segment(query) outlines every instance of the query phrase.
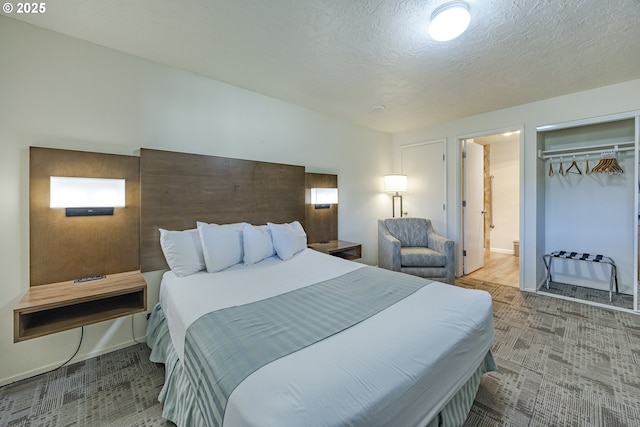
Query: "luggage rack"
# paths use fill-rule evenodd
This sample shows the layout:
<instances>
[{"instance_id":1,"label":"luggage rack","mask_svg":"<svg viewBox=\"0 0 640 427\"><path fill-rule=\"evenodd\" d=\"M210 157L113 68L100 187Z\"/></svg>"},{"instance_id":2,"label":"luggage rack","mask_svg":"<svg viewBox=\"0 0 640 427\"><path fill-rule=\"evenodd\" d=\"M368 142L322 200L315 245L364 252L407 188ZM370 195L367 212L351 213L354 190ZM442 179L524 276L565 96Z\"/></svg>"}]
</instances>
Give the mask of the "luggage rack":
<instances>
[{"instance_id":1,"label":"luggage rack","mask_svg":"<svg viewBox=\"0 0 640 427\"><path fill-rule=\"evenodd\" d=\"M549 289L549 282L552 281L551 270L551 266L553 258L559 258L607 264L611 266L611 270L609 292L609 301L612 302L612 298L614 283L615 285L615 291L617 295L619 293L617 271L617 267L612 258L602 255L594 255L586 253L582 253L565 251L556 251L543 255L543 261L547 269L546 284L546 288Z\"/></svg>"}]
</instances>

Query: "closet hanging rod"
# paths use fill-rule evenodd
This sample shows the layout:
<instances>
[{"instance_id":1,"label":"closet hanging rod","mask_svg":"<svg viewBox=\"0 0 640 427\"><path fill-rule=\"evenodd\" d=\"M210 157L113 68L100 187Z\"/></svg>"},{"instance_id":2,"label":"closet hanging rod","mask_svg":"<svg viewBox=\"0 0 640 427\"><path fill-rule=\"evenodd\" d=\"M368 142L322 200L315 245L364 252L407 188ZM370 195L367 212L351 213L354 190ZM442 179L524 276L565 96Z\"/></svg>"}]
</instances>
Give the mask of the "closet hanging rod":
<instances>
[{"instance_id":1,"label":"closet hanging rod","mask_svg":"<svg viewBox=\"0 0 640 427\"><path fill-rule=\"evenodd\" d=\"M576 147L565 148L545 150L538 151L544 154L551 154L563 152L575 152L583 150L604 149L612 149L616 146L620 147L625 146L631 146L636 143L633 141L625 141L627 142L613 143Z\"/></svg>"},{"instance_id":2,"label":"closet hanging rod","mask_svg":"<svg viewBox=\"0 0 640 427\"><path fill-rule=\"evenodd\" d=\"M581 159L586 156L596 154L594 155L599 155L604 153L619 152L626 152L634 150L633 146L628 148L619 148L616 150L599 150L585 151L573 153L558 154L552 155L544 155L540 157L543 160L563 159L570 160L577 159Z\"/></svg>"},{"instance_id":3,"label":"closet hanging rod","mask_svg":"<svg viewBox=\"0 0 640 427\"><path fill-rule=\"evenodd\" d=\"M611 151L622 152L635 150L635 142L625 142L627 143L611 144L583 147L576 147L568 149L543 150L538 150L538 157L543 160L558 158L570 158L592 154L600 154L604 152Z\"/></svg>"}]
</instances>

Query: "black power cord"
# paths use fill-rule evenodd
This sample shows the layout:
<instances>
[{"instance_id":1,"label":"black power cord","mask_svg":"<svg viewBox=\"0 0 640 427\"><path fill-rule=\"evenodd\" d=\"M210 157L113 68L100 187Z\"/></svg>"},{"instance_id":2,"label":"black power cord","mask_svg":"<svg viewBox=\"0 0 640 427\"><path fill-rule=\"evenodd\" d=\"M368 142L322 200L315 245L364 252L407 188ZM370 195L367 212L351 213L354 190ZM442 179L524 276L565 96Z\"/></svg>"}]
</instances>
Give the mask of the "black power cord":
<instances>
[{"instance_id":1,"label":"black power cord","mask_svg":"<svg viewBox=\"0 0 640 427\"><path fill-rule=\"evenodd\" d=\"M78 353L80 348L83 341L84 331L84 327L81 327L81 334L79 342L77 347L75 351L71 357L70 357L64 362L60 365L55 368L38 375L42 375L50 373L55 371L63 367L69 363Z\"/></svg>"},{"instance_id":2,"label":"black power cord","mask_svg":"<svg viewBox=\"0 0 640 427\"><path fill-rule=\"evenodd\" d=\"M72 356L59 366L58 367L53 370L55 370L59 369L68 364L78 353L80 348L83 341L84 331L84 327L81 327L81 334L79 342L77 347L75 351Z\"/></svg>"},{"instance_id":3,"label":"black power cord","mask_svg":"<svg viewBox=\"0 0 640 427\"><path fill-rule=\"evenodd\" d=\"M84 325L81 329L81 333L79 341L76 349L74 353L64 362L55 368L50 370L46 371L38 375L44 375L55 371L67 365L78 353L81 347L83 341L84 333ZM131 327L132 337L133 341L138 344L142 344L144 342L137 341L135 337L134 330L134 315L131 315Z\"/></svg>"},{"instance_id":4,"label":"black power cord","mask_svg":"<svg viewBox=\"0 0 640 427\"><path fill-rule=\"evenodd\" d=\"M135 314L132 314L131 317L131 329L132 339L135 343L139 344L143 344L143 342L139 341L136 340L134 330L134 318Z\"/></svg>"}]
</instances>

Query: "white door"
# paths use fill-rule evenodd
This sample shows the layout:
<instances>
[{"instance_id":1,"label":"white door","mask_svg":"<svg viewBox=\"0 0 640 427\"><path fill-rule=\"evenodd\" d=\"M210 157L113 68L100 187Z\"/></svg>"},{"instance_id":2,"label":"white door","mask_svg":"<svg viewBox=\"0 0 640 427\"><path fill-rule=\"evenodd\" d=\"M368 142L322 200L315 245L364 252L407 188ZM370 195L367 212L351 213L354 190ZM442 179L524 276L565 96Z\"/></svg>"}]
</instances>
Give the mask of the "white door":
<instances>
[{"instance_id":1,"label":"white door","mask_svg":"<svg viewBox=\"0 0 640 427\"><path fill-rule=\"evenodd\" d=\"M421 143L402 146L401 151L402 171L407 177L407 192L403 198L403 209L408 216L426 218L431 220L435 231L444 236L447 234L445 208L446 192L445 147L445 140Z\"/></svg>"},{"instance_id":2,"label":"white door","mask_svg":"<svg viewBox=\"0 0 640 427\"><path fill-rule=\"evenodd\" d=\"M463 273L468 274L484 266L484 261L484 188L484 147L469 140L463 140L463 172L464 176L463 205Z\"/></svg>"}]
</instances>

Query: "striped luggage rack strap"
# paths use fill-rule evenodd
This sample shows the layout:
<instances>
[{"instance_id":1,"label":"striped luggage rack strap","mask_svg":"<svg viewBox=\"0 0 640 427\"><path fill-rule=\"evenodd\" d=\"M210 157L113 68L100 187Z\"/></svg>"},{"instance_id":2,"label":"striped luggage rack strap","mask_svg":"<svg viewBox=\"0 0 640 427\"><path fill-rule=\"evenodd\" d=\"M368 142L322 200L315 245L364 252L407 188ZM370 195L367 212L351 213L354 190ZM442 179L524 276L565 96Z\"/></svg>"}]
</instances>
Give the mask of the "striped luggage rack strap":
<instances>
[{"instance_id":1,"label":"striped luggage rack strap","mask_svg":"<svg viewBox=\"0 0 640 427\"><path fill-rule=\"evenodd\" d=\"M609 287L609 300L612 301L613 289L615 285L616 294L619 294L618 286L617 267L613 259L607 256L596 254L583 253L567 251L556 251L543 255L543 261L547 270L546 283L546 288L549 289L549 282L552 281L551 270L552 258L559 258L583 261L593 262L607 264L611 266L611 273Z\"/></svg>"},{"instance_id":2,"label":"striped luggage rack strap","mask_svg":"<svg viewBox=\"0 0 640 427\"><path fill-rule=\"evenodd\" d=\"M612 261L611 258L598 254L595 255L587 253L583 253L563 251L559 251L553 252L549 256L568 259L575 259L585 261L595 262Z\"/></svg>"}]
</instances>

